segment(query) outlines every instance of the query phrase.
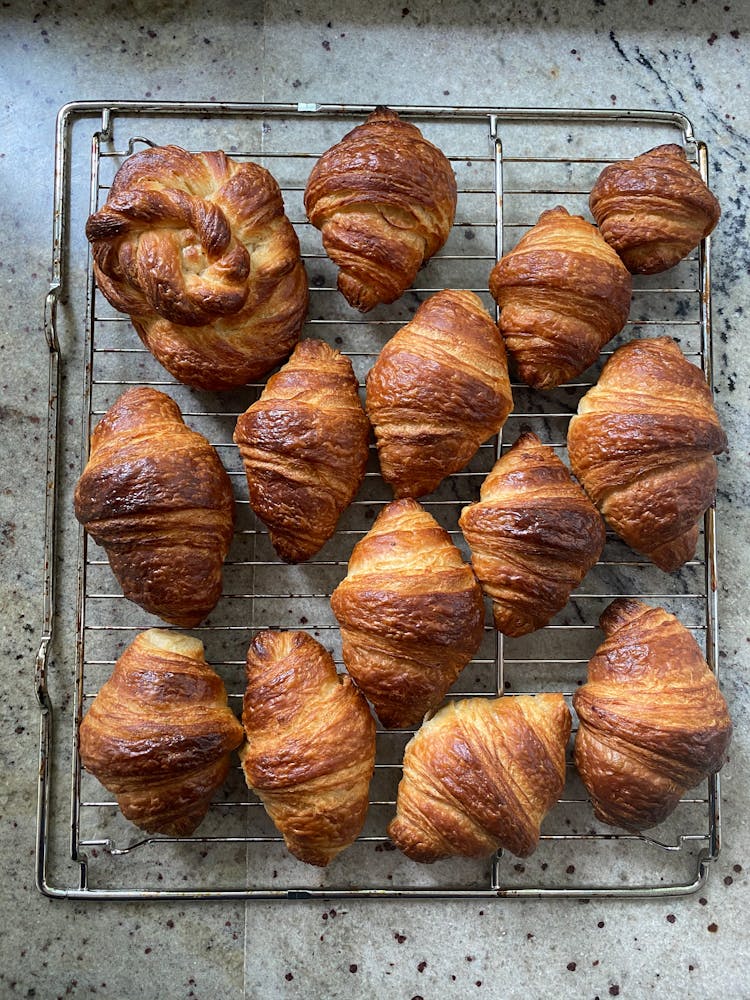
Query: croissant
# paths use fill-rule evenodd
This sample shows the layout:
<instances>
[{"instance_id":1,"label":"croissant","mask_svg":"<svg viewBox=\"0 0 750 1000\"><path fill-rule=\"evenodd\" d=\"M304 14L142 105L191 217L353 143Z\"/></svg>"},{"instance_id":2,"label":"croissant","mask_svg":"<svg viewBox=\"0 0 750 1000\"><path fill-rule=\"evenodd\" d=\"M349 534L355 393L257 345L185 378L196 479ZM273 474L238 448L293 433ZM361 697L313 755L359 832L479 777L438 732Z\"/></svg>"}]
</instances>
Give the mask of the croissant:
<instances>
[{"instance_id":1,"label":"croissant","mask_svg":"<svg viewBox=\"0 0 750 1000\"><path fill-rule=\"evenodd\" d=\"M570 713L561 694L542 694L534 696L506 696L498 698L471 698L449 703L419 729L406 748L397 798L397 813L387 829L392 842L413 860L429 863L451 856L484 857L502 848L521 858L530 855L538 844L541 821L563 791L566 770L565 753L571 729Z\"/></svg>"},{"instance_id":2,"label":"croissant","mask_svg":"<svg viewBox=\"0 0 750 1000\"><path fill-rule=\"evenodd\" d=\"M492 599L495 627L506 635L520 636L542 627L565 605L571 593L598 559L605 542L605 530L601 517L551 448L544 445L533 433L524 433L497 462L481 487L479 502L464 508L458 523L471 550L472 566L485 594Z\"/></svg>"},{"instance_id":3,"label":"croissant","mask_svg":"<svg viewBox=\"0 0 750 1000\"><path fill-rule=\"evenodd\" d=\"M632 291L632 278L617 255L590 223L559 206L541 214L538 221L494 267L489 280L490 291L501 308L499 325L508 351L514 360L520 378L535 389L549 389L579 375L595 361L604 345L624 327L628 317Z\"/></svg>"},{"instance_id":4,"label":"croissant","mask_svg":"<svg viewBox=\"0 0 750 1000\"><path fill-rule=\"evenodd\" d=\"M727 439L712 403L711 392L700 369L686 360L675 341L663 337L633 341L619 348L608 361L596 385L586 393L569 425L567 445L573 471L612 528L635 550L645 555L664 571L673 572L694 555L701 518L716 496L717 467L713 455L727 449Z\"/></svg>"},{"instance_id":5,"label":"croissant","mask_svg":"<svg viewBox=\"0 0 750 1000\"><path fill-rule=\"evenodd\" d=\"M665 144L629 160L620 161L605 167L590 194L589 206L603 237L615 249L631 272L649 274L667 270L688 255L715 228L720 216L720 205L696 170L689 163L684 149L677 144Z\"/></svg>"},{"instance_id":6,"label":"croissant","mask_svg":"<svg viewBox=\"0 0 750 1000\"><path fill-rule=\"evenodd\" d=\"M231 752L242 743L244 730L227 705L227 697L223 681L205 661L203 644L197 639L170 631L151 629L137 635L118 660L110 679L102 686L81 723L79 733L80 756L84 767L115 795L123 816L147 832L176 836L190 835L206 815L212 798L229 773Z\"/></svg>"},{"instance_id":7,"label":"croissant","mask_svg":"<svg viewBox=\"0 0 750 1000\"><path fill-rule=\"evenodd\" d=\"M287 356L299 338L308 305L307 281L296 234L285 213L280 187L268 171L253 162L237 163L220 151L192 154L176 146L148 148L128 158L115 176L105 205L88 219L86 233L91 245L98 288L115 308L128 314L144 344L174 377L189 385L205 389L227 389L263 376Z\"/></svg>"},{"instance_id":8,"label":"croissant","mask_svg":"<svg viewBox=\"0 0 750 1000\"><path fill-rule=\"evenodd\" d=\"M358 385L349 360L320 340L304 340L298 345L287 364L269 380L259 400L240 416L234 434L246 471L251 507L268 527L272 543L281 558L289 562L300 562L313 556L334 533L339 516L350 503L362 483L369 452L369 423L359 400Z\"/></svg>"},{"instance_id":9,"label":"croissant","mask_svg":"<svg viewBox=\"0 0 750 1000\"><path fill-rule=\"evenodd\" d=\"M222 563L228 551L234 529L234 501L231 482L212 446L202 435L185 426L178 406L169 396L147 387L129 389L112 405L93 432L89 460L74 492L75 515L95 542L105 548L111 568L126 597L149 612L181 627L194 627L214 608L222 593Z\"/></svg>"},{"instance_id":10,"label":"croissant","mask_svg":"<svg viewBox=\"0 0 750 1000\"><path fill-rule=\"evenodd\" d=\"M412 283L420 267L445 244L454 219L458 194L455 177L446 155L423 136L419 129L388 108L380 107L321 156L309 177L304 196L305 209L312 225L322 231L324 251L339 268L338 288L352 306L365 313L379 303L394 303Z\"/></svg>"},{"instance_id":11,"label":"croissant","mask_svg":"<svg viewBox=\"0 0 750 1000\"><path fill-rule=\"evenodd\" d=\"M475 294L468 291L444 290L433 295L420 306L413 319L386 344L367 378L367 411L375 430L382 474L398 497L417 497L433 492L443 478L464 467L482 443L499 431L513 406L504 347L496 326Z\"/></svg>"},{"instance_id":12,"label":"croissant","mask_svg":"<svg viewBox=\"0 0 750 1000\"><path fill-rule=\"evenodd\" d=\"M247 686L244 698L243 723L248 740L240 755L248 786L257 793L293 856L310 865L325 866L356 839L364 824L375 757L375 725L367 704L348 677L338 675L331 656L318 642L303 632L263 632L256 636L247 653Z\"/></svg>"},{"instance_id":13,"label":"croissant","mask_svg":"<svg viewBox=\"0 0 750 1000\"><path fill-rule=\"evenodd\" d=\"M483 631L484 607L481 592L470 567L466 565L447 532L415 500L405 499L387 504L366 536L357 543L350 558L347 575L331 596L332 609L340 625L343 657L347 670L375 708L381 723L388 728L408 728L418 724L429 710L435 708L479 647Z\"/></svg>"},{"instance_id":14,"label":"croissant","mask_svg":"<svg viewBox=\"0 0 750 1000\"><path fill-rule=\"evenodd\" d=\"M722 767L733 731L727 707L716 681L691 633L671 614L633 599L616 599L599 619L606 638L589 663L587 683L577 689L572 702L580 720L574 751L576 765L592 800L596 816L606 823L637 831L660 824L675 808L682 795Z\"/></svg>"}]
</instances>

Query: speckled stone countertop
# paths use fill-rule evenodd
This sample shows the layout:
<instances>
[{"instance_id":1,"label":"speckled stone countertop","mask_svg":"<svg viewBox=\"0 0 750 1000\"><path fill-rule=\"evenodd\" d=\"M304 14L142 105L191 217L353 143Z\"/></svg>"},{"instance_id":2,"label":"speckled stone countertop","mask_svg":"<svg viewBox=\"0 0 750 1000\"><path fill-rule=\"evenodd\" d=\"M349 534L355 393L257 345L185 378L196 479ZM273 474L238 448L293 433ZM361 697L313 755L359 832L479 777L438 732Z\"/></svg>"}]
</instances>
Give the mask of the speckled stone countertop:
<instances>
[{"instance_id":1,"label":"speckled stone countertop","mask_svg":"<svg viewBox=\"0 0 750 1000\"><path fill-rule=\"evenodd\" d=\"M739 0L713 4L673 0L574 0L568 4L465 0L448 5L315 2L179 3L25 3L5 0L0 6L0 77L4 81L0 131L0 265L2 473L0 496L3 689L0 735L0 849L2 856L0 997L96 996L119 998L214 997L521 997L741 997L749 994L750 806L750 690L747 682L748 462L750 364L746 331L750 286L746 215L748 211L750 5ZM712 185L724 209L713 243L716 401L731 447L719 461L719 602L722 681L737 731L722 779L723 849L703 891L689 897L650 901L580 900L294 903L82 904L43 898L35 889L33 870L39 716L31 681L40 631L48 358L40 319L50 269L54 122L57 109L67 101L100 98L537 106L635 107L683 110L710 147Z\"/></svg>"}]
</instances>

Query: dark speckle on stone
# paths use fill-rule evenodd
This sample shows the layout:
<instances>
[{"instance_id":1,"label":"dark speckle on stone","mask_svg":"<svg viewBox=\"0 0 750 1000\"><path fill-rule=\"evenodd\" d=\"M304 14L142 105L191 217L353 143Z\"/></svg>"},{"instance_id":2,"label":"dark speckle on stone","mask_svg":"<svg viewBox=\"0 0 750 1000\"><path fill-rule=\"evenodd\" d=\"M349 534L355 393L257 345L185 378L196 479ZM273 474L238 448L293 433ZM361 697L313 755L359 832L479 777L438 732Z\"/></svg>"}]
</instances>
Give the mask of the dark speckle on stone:
<instances>
[{"instance_id":1,"label":"dark speckle on stone","mask_svg":"<svg viewBox=\"0 0 750 1000\"><path fill-rule=\"evenodd\" d=\"M406 940L406 935L395 931L394 935L394 939L400 944L404 943Z\"/></svg>"},{"instance_id":2,"label":"dark speckle on stone","mask_svg":"<svg viewBox=\"0 0 750 1000\"><path fill-rule=\"evenodd\" d=\"M401 13L402 18L407 16L410 12L408 7L403 7Z\"/></svg>"},{"instance_id":3,"label":"dark speckle on stone","mask_svg":"<svg viewBox=\"0 0 750 1000\"><path fill-rule=\"evenodd\" d=\"M475 239L475 232L471 229L466 229L464 233L465 239L470 241Z\"/></svg>"},{"instance_id":4,"label":"dark speckle on stone","mask_svg":"<svg viewBox=\"0 0 750 1000\"><path fill-rule=\"evenodd\" d=\"M718 930L718 925L714 922L713 922L708 925L707 930L711 933L716 933Z\"/></svg>"},{"instance_id":5,"label":"dark speckle on stone","mask_svg":"<svg viewBox=\"0 0 750 1000\"><path fill-rule=\"evenodd\" d=\"M331 48L330 43L326 38L322 42L322 46L326 51L330 51Z\"/></svg>"},{"instance_id":6,"label":"dark speckle on stone","mask_svg":"<svg viewBox=\"0 0 750 1000\"><path fill-rule=\"evenodd\" d=\"M712 33L708 38L707 40L708 44L712 46L718 38L718 36L716 33Z\"/></svg>"},{"instance_id":7,"label":"dark speckle on stone","mask_svg":"<svg viewBox=\"0 0 750 1000\"><path fill-rule=\"evenodd\" d=\"M566 871L567 874L573 874L575 871L575 866L571 864L571 865L567 866Z\"/></svg>"},{"instance_id":8,"label":"dark speckle on stone","mask_svg":"<svg viewBox=\"0 0 750 1000\"><path fill-rule=\"evenodd\" d=\"M671 913L666 915L666 920L671 923L674 924L676 921L676 916Z\"/></svg>"},{"instance_id":9,"label":"dark speckle on stone","mask_svg":"<svg viewBox=\"0 0 750 1000\"><path fill-rule=\"evenodd\" d=\"M612 996L619 996L620 990L619 985L614 984L609 989L609 994Z\"/></svg>"},{"instance_id":10,"label":"dark speckle on stone","mask_svg":"<svg viewBox=\"0 0 750 1000\"><path fill-rule=\"evenodd\" d=\"M427 961L423 960L419 962L417 966L417 970L422 974L427 966Z\"/></svg>"},{"instance_id":11,"label":"dark speckle on stone","mask_svg":"<svg viewBox=\"0 0 750 1000\"><path fill-rule=\"evenodd\" d=\"M357 963L353 963L349 965L349 969L350 973L356 973L358 969Z\"/></svg>"},{"instance_id":12,"label":"dark speckle on stone","mask_svg":"<svg viewBox=\"0 0 750 1000\"><path fill-rule=\"evenodd\" d=\"M288 981L292 981L294 977L292 973L288 971L285 975L285 979Z\"/></svg>"},{"instance_id":13,"label":"dark speckle on stone","mask_svg":"<svg viewBox=\"0 0 750 1000\"><path fill-rule=\"evenodd\" d=\"M733 879L731 876L727 875L724 879L724 884L725 886L729 886L733 884Z\"/></svg>"},{"instance_id":14,"label":"dark speckle on stone","mask_svg":"<svg viewBox=\"0 0 750 1000\"><path fill-rule=\"evenodd\" d=\"M572 972L576 971L577 966L576 962L572 961L567 964L567 967L568 971Z\"/></svg>"},{"instance_id":15,"label":"dark speckle on stone","mask_svg":"<svg viewBox=\"0 0 750 1000\"><path fill-rule=\"evenodd\" d=\"M703 906L707 905L707 901L705 898L701 897L700 899L699 897L699 904Z\"/></svg>"}]
</instances>

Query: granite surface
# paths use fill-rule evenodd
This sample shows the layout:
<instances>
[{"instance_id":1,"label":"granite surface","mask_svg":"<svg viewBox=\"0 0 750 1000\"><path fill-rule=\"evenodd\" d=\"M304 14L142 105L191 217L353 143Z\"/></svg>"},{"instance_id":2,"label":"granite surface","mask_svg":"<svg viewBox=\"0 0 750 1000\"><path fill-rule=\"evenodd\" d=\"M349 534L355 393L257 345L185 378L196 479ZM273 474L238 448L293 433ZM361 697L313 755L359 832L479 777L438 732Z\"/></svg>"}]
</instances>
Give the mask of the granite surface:
<instances>
[{"instance_id":1,"label":"granite surface","mask_svg":"<svg viewBox=\"0 0 750 1000\"><path fill-rule=\"evenodd\" d=\"M749 824L750 694L747 681L748 455L750 365L745 330L750 288L746 216L748 209L750 6L740 0L713 4L669 0L551 3L470 2L411 4L257 2L85 4L3 2L0 6L0 329L2 442L0 503L3 696L0 711L0 855L2 859L0 997L196 997L449 997L748 997ZM44 898L35 890L33 869L39 717L31 681L40 627L48 360L40 316L50 274L54 119L57 109L69 100L115 98L244 101L299 101L517 106L641 107L684 111L710 147L712 185L724 209L713 243L716 401L731 447L720 460L719 606L722 681L737 731L722 779L723 849L704 890L681 899L618 901L369 902L90 904Z\"/></svg>"}]
</instances>

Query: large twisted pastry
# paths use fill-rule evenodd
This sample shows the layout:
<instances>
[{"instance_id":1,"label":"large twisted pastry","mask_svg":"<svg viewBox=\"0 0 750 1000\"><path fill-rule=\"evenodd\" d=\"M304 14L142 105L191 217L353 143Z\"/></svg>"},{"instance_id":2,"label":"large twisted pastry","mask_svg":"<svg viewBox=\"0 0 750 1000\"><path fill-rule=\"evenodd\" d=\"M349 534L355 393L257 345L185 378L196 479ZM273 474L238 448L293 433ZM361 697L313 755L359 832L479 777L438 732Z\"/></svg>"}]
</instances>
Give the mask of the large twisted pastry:
<instances>
[{"instance_id":1,"label":"large twisted pastry","mask_svg":"<svg viewBox=\"0 0 750 1000\"><path fill-rule=\"evenodd\" d=\"M350 360L320 340L302 340L284 367L270 378L259 400L240 416L234 434L245 467L252 509L268 527L271 540L280 557L291 563L310 559L334 533L338 518L352 500L363 480L369 452L369 423L360 403L357 383Z\"/></svg>"},{"instance_id":2,"label":"large twisted pastry","mask_svg":"<svg viewBox=\"0 0 750 1000\"><path fill-rule=\"evenodd\" d=\"M420 306L413 319L385 345L367 378L367 411L375 431L382 474L398 497L418 497L432 492L445 477L463 468L483 443L499 431L513 406L504 347L496 326L475 294L468 291L444 290L433 295Z\"/></svg>"},{"instance_id":3,"label":"large twisted pastry","mask_svg":"<svg viewBox=\"0 0 750 1000\"><path fill-rule=\"evenodd\" d=\"M369 786L375 762L375 724L366 702L348 677L338 675L330 654L306 632L263 632L256 636L247 653L247 686L244 698L243 723L248 740L240 755L248 786L257 793L293 856L309 864L324 866L355 840L364 825L369 799Z\"/></svg>"},{"instance_id":4,"label":"large twisted pastry","mask_svg":"<svg viewBox=\"0 0 750 1000\"><path fill-rule=\"evenodd\" d=\"M694 554L702 516L714 500L718 466L713 456L727 448L727 439L714 408L710 390L700 369L687 360L674 340L663 337L633 341L616 350L602 372L597 384L584 395L568 429L568 451L573 471L612 528L635 550L642 553L667 572L675 571Z\"/></svg>"},{"instance_id":5,"label":"large twisted pastry","mask_svg":"<svg viewBox=\"0 0 750 1000\"><path fill-rule=\"evenodd\" d=\"M324 250L339 268L338 287L349 303L364 313L380 302L392 303L411 285L420 267L444 245L453 223L457 199L456 181L447 157L423 136L419 129L388 108L380 107L321 156L310 175L304 195L305 208L311 223L322 232Z\"/></svg>"},{"instance_id":6,"label":"large twisted pastry","mask_svg":"<svg viewBox=\"0 0 750 1000\"><path fill-rule=\"evenodd\" d=\"M661 823L673 811L683 794L722 767L733 730L727 707L714 676L690 632L670 613L635 600L618 598L605 611L599 621L606 638L589 663L587 683L577 689L572 700L580 722L575 744L575 763L593 802L596 817L607 823L638 831Z\"/></svg>"},{"instance_id":7,"label":"large twisted pastry","mask_svg":"<svg viewBox=\"0 0 750 1000\"><path fill-rule=\"evenodd\" d=\"M665 144L629 160L620 161L605 167L590 193L590 208L604 238L618 253L632 273L654 273L666 270L688 255L715 227L720 217L720 205L698 172L689 164L684 148L675 144Z\"/></svg>"},{"instance_id":8,"label":"large twisted pastry","mask_svg":"<svg viewBox=\"0 0 750 1000\"><path fill-rule=\"evenodd\" d=\"M115 797L124 816L144 831L182 837L191 834L205 816L212 798L229 773L231 754L243 741L243 728L230 710L223 681L206 662L201 641L170 631L152 629L137 635L118 660L110 679L102 686L81 723L79 741L81 762Z\"/></svg>"},{"instance_id":9,"label":"large twisted pastry","mask_svg":"<svg viewBox=\"0 0 750 1000\"><path fill-rule=\"evenodd\" d=\"M347 576L336 588L330 600L341 630L343 658L348 671L373 705L384 727L407 728L418 724L428 710L435 708L479 647L483 631L484 605L479 585L446 531L415 500L406 499L387 504L366 536L357 543L350 558Z\"/></svg>"},{"instance_id":10,"label":"large twisted pastry","mask_svg":"<svg viewBox=\"0 0 750 1000\"><path fill-rule=\"evenodd\" d=\"M571 716L561 694L542 694L534 696L466 699L449 703L421 727L407 746L397 798L397 814L387 829L392 842L414 860L427 863L451 856L484 857L502 848L519 857L528 857L537 847L542 819L561 794L565 781L565 753L571 729Z\"/></svg>"},{"instance_id":11,"label":"large twisted pastry","mask_svg":"<svg viewBox=\"0 0 750 1000\"><path fill-rule=\"evenodd\" d=\"M631 276L617 255L590 223L559 206L541 214L538 221L521 239L515 248L501 258L490 273L489 288L501 309L499 327L522 381L538 389L552 388L580 374L593 363L606 343L625 326L629 312L632 290Z\"/></svg>"},{"instance_id":12,"label":"large twisted pastry","mask_svg":"<svg viewBox=\"0 0 750 1000\"><path fill-rule=\"evenodd\" d=\"M261 377L287 356L298 339L307 312L308 292L296 234L285 213L280 188L268 171L255 163L237 163L220 151L192 154L176 146L148 148L128 158L115 176L105 205L87 221L86 232L91 244L98 287L115 308L128 314L143 342L165 368L180 381L203 389L226 389Z\"/></svg>"},{"instance_id":13,"label":"large twisted pastry","mask_svg":"<svg viewBox=\"0 0 750 1000\"><path fill-rule=\"evenodd\" d=\"M605 529L601 517L551 448L544 445L533 433L524 433L497 462L481 486L479 502L464 508L458 523L471 550L472 565L484 592L492 599L495 627L506 635L519 636L544 626L566 603L570 594L598 559L605 542Z\"/></svg>"},{"instance_id":14,"label":"large twisted pastry","mask_svg":"<svg viewBox=\"0 0 750 1000\"><path fill-rule=\"evenodd\" d=\"M202 435L185 426L178 406L169 396L150 388L140 387L127 390L107 412L92 433L90 457L74 493L75 514L93 540L104 547L113 572L128 599L168 622L184 627L196 626L214 608L222 592L222 565L233 535L235 510L231 482L212 446Z\"/></svg>"}]
</instances>

